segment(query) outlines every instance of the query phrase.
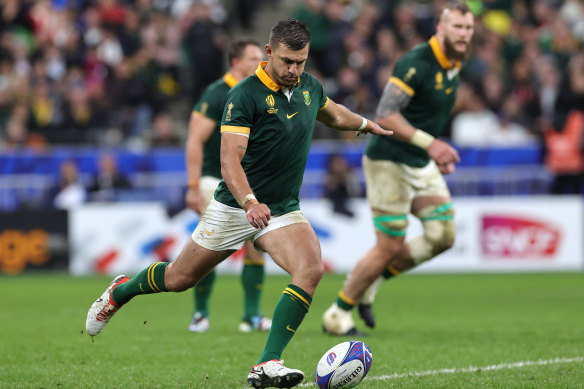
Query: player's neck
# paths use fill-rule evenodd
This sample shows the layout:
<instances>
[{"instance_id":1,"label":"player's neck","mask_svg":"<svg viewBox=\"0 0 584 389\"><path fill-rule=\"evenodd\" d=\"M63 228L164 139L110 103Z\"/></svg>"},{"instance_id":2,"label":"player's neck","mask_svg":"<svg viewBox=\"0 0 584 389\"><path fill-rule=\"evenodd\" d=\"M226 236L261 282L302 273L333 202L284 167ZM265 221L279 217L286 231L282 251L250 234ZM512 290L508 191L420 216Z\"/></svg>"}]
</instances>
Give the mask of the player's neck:
<instances>
[{"instance_id":1,"label":"player's neck","mask_svg":"<svg viewBox=\"0 0 584 389\"><path fill-rule=\"evenodd\" d=\"M269 60L268 62L264 68L265 73L267 74L272 81L276 82L274 78L274 77Z\"/></svg>"},{"instance_id":2,"label":"player's neck","mask_svg":"<svg viewBox=\"0 0 584 389\"><path fill-rule=\"evenodd\" d=\"M244 79L245 77L241 71L240 71L236 68L232 68L228 70L228 74L230 74L238 83Z\"/></svg>"}]
</instances>

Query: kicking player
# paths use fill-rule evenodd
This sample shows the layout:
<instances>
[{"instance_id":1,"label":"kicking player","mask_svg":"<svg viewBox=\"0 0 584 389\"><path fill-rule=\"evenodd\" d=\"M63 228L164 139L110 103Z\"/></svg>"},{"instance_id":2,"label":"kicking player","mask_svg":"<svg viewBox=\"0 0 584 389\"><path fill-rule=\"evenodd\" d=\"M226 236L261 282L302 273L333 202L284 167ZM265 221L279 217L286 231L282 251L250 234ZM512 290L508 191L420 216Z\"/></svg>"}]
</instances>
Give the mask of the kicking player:
<instances>
[{"instance_id":1,"label":"kicking player","mask_svg":"<svg viewBox=\"0 0 584 389\"><path fill-rule=\"evenodd\" d=\"M120 308L137 295L170 291L181 292L193 286L218 264L250 240L261 250L267 252L277 264L291 275L291 281L285 288L274 310L272 325L263 351L248 375L248 383L255 388L296 386L304 379L303 372L283 366L280 356L302 322L312 302L312 297L324 271L318 240L314 231L299 209L299 193L316 120L338 130L387 135L391 132L329 100L316 78L304 72L309 50L310 31L303 22L293 19L281 20L272 28L269 40L265 47L268 61L260 63L254 75L243 80L228 92L222 119L221 132L221 170L223 178L192 236L174 262L153 264L131 279L123 275L116 277L88 311L86 329L90 336L96 336Z\"/></svg>"},{"instance_id":2,"label":"kicking player","mask_svg":"<svg viewBox=\"0 0 584 389\"><path fill-rule=\"evenodd\" d=\"M231 45L229 51L230 68L224 76L207 87L193 109L189 123L189 136L186 143L186 161L188 177L188 186L185 196L186 205L200 215L209 203L221 179L220 152L221 137L220 126L224 101L228 91L244 78L252 75L263 57L263 52L258 43L252 40L238 40ZM245 254L241 278L244 294L244 313L238 329L243 332L249 332L253 330L269 331L272 322L260 312L260 300L264 279L264 258L262 253L254 248L252 243L248 241L244 246ZM193 287L195 308L193 316L188 328L192 332L206 332L210 326L208 302L210 298L216 274L214 269Z\"/></svg>"},{"instance_id":3,"label":"kicking player","mask_svg":"<svg viewBox=\"0 0 584 389\"><path fill-rule=\"evenodd\" d=\"M371 208L376 235L376 243L354 267L334 303L323 315L323 326L326 332L337 335L357 334L351 310L360 300L359 313L369 327L374 327L375 320L371 307L376 292L382 280L393 277L434 257L452 246L455 238L454 212L449 191L442 175L454 172L459 156L456 150L448 144L438 139L448 119L455 100L461 62L467 58L474 28L474 18L468 6L457 1L447 6L440 14L436 34L427 42L414 47L398 61L377 108L377 122L384 128L395 130L395 137L372 137L362 160L367 186L367 199ZM405 241L409 212L421 220L424 232L421 236Z\"/></svg>"}]
</instances>

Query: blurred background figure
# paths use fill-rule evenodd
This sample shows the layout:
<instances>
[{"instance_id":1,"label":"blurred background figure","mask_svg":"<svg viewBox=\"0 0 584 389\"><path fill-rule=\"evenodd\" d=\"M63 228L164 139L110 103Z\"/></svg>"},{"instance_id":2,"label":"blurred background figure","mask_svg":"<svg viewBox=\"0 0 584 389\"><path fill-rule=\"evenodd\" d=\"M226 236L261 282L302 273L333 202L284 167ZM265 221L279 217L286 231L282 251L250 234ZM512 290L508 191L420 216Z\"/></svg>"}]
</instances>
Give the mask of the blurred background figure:
<instances>
[{"instance_id":1,"label":"blurred background figure","mask_svg":"<svg viewBox=\"0 0 584 389\"><path fill-rule=\"evenodd\" d=\"M324 193L324 197L330 200L334 212L350 217L354 217L354 213L350 208L350 198L360 196L360 189L357 178L344 157L338 154L334 154L329 159L325 178Z\"/></svg>"},{"instance_id":2,"label":"blurred background figure","mask_svg":"<svg viewBox=\"0 0 584 389\"><path fill-rule=\"evenodd\" d=\"M119 170L117 161L114 155L109 153L104 153L99 157L98 164L98 168L95 176L88 189L91 201L114 201L116 198L116 192L120 190L126 190L131 188L131 185L129 181Z\"/></svg>"},{"instance_id":3,"label":"blurred background figure","mask_svg":"<svg viewBox=\"0 0 584 389\"><path fill-rule=\"evenodd\" d=\"M63 210L70 210L78 207L85 203L87 197L85 188L79 176L77 163L72 160L65 160L60 167L60 174L57 192L52 203L56 209Z\"/></svg>"},{"instance_id":4,"label":"blurred background figure","mask_svg":"<svg viewBox=\"0 0 584 389\"><path fill-rule=\"evenodd\" d=\"M185 140L180 135L176 128L176 126L171 115L166 112L161 112L154 118L149 136L149 146L154 147L161 147L182 146Z\"/></svg>"}]
</instances>

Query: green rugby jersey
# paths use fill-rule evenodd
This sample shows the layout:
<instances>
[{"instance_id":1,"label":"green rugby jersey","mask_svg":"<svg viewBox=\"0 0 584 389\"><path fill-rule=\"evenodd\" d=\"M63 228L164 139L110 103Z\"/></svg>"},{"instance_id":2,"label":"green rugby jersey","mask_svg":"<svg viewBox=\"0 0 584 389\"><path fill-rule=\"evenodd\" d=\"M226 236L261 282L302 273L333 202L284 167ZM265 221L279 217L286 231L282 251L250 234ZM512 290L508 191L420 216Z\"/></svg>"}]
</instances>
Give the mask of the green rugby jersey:
<instances>
[{"instance_id":1,"label":"green rugby jersey","mask_svg":"<svg viewBox=\"0 0 584 389\"><path fill-rule=\"evenodd\" d=\"M451 64L441 49L435 35L427 42L418 45L409 51L397 62L392 76L389 80L411 97L410 103L400 112L411 125L424 131L436 137L440 136L450 116L451 110L454 105L459 79L460 62ZM426 151L420 148L392 137L378 136L373 136L366 150L366 155L373 160L390 160L406 164L413 167L423 167L429 162L430 158Z\"/></svg>"},{"instance_id":2,"label":"green rugby jersey","mask_svg":"<svg viewBox=\"0 0 584 389\"><path fill-rule=\"evenodd\" d=\"M221 132L248 134L249 138L246 153L242 161L242 166L251 187L258 200L270 208L272 215L279 215L299 209L299 190L301 185L312 138L317 114L328 105L328 98L324 93L321 85L314 77L307 73L302 74L289 100L282 90L263 70L267 62L261 62L254 75L242 81L228 93L223 114ZM225 182L221 181L215 193L216 200L229 206L240 207L228 188Z\"/></svg>"},{"instance_id":3,"label":"green rugby jersey","mask_svg":"<svg viewBox=\"0 0 584 389\"><path fill-rule=\"evenodd\" d=\"M220 143L221 141L220 128L225 98L230 89L234 87L238 82L230 73L226 73L222 78L215 81L206 88L193 109L193 114L206 117L216 122L215 128L203 146L203 163L201 176L212 176L217 178L221 178L220 156Z\"/></svg>"}]
</instances>

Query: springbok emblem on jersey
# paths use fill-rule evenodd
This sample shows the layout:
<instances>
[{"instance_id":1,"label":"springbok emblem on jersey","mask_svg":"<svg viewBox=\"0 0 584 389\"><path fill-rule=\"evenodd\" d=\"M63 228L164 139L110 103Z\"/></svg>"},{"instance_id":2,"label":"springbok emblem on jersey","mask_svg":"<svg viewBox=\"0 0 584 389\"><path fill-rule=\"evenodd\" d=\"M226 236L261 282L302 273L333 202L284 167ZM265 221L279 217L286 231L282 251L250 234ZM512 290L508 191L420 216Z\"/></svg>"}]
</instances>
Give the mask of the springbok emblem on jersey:
<instances>
[{"instance_id":1,"label":"springbok emblem on jersey","mask_svg":"<svg viewBox=\"0 0 584 389\"><path fill-rule=\"evenodd\" d=\"M309 92L310 91L303 91L304 102L306 106L310 106L311 102L311 98Z\"/></svg>"}]
</instances>

